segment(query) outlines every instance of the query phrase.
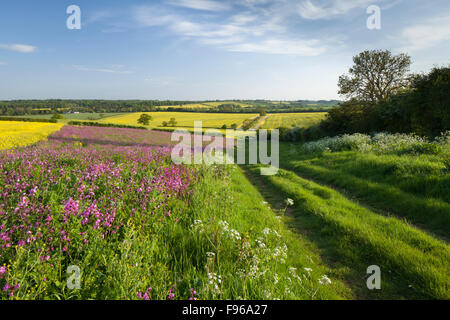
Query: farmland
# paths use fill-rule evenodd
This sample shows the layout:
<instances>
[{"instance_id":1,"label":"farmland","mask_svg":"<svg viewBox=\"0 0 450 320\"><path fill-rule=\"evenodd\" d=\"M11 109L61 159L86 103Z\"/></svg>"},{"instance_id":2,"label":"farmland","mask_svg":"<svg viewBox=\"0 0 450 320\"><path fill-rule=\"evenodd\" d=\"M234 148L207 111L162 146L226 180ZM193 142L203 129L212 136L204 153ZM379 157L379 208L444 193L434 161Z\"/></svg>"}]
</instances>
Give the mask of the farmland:
<instances>
[{"instance_id":1,"label":"farmland","mask_svg":"<svg viewBox=\"0 0 450 320\"><path fill-rule=\"evenodd\" d=\"M269 114L267 118L260 128L263 129L273 129L283 127L289 128L293 127L297 127L306 128L319 122L325 117L326 113L324 112L317 112L315 113L287 113L273 114Z\"/></svg>"},{"instance_id":2,"label":"farmland","mask_svg":"<svg viewBox=\"0 0 450 320\"><path fill-rule=\"evenodd\" d=\"M66 126L43 140L28 146L0 152L0 282L2 299L349 299L449 299L448 283L450 251L448 244L449 199L448 160L450 145L448 133L430 143L416 136L379 134L374 136L354 135L324 139L304 144L283 142L280 147L281 170L274 176L259 176L259 165L175 165L170 157L172 143L170 132L132 129ZM369 291L363 278L367 265L379 265L383 271L383 291ZM83 273L81 290L66 290L66 269L76 265Z\"/></svg>"},{"instance_id":3,"label":"farmland","mask_svg":"<svg viewBox=\"0 0 450 320\"><path fill-rule=\"evenodd\" d=\"M47 136L54 132L59 130L62 126L61 124L43 123L16 122L14 121L0 121L0 150L5 149L9 149L32 144L47 138Z\"/></svg>"},{"instance_id":4,"label":"farmland","mask_svg":"<svg viewBox=\"0 0 450 320\"><path fill-rule=\"evenodd\" d=\"M163 122L169 122L171 118L175 118L177 123L176 128L194 128L194 121L202 121L203 128L220 128L224 125L230 128L232 124L236 124L238 128L247 119L257 118L257 114L224 113L219 113L213 114L213 113L167 112L150 112L152 113L145 113L149 115L153 118L148 127L151 128L163 127ZM117 124L130 125L136 125L141 113L132 113L128 114L120 115L102 119L98 122Z\"/></svg>"},{"instance_id":5,"label":"farmland","mask_svg":"<svg viewBox=\"0 0 450 320\"><path fill-rule=\"evenodd\" d=\"M59 120L59 122L64 123L66 123L70 121L83 121L87 120L92 121L97 121L104 118L121 115L120 113L66 113L62 114L63 118ZM44 114L40 115L29 115L25 116L28 118L35 119L50 119L54 115L50 114Z\"/></svg>"},{"instance_id":6,"label":"farmland","mask_svg":"<svg viewBox=\"0 0 450 320\"><path fill-rule=\"evenodd\" d=\"M185 104L176 106L162 106L160 107L161 109L174 108L195 109L205 109L216 108L220 106L221 105L232 104L241 106L242 108L253 107L251 106L253 105L239 102L226 101L222 101L220 102L205 102L201 103Z\"/></svg>"}]
</instances>

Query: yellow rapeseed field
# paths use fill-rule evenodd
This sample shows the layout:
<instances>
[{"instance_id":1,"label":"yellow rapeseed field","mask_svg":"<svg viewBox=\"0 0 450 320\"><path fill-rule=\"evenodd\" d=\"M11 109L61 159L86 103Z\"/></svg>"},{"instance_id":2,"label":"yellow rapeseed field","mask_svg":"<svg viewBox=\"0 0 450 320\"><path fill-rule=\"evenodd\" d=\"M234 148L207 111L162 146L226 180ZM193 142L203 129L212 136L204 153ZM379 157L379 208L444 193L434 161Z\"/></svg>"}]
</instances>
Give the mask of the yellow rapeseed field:
<instances>
[{"instance_id":1,"label":"yellow rapeseed field","mask_svg":"<svg viewBox=\"0 0 450 320\"><path fill-rule=\"evenodd\" d=\"M169 122L171 118L175 118L177 123L176 128L194 128L194 121L202 121L203 128L221 128L224 124L229 128L232 124L236 124L238 128L242 125L243 121L247 119L252 119L258 116L258 114L224 113L211 113L177 112L149 112L148 115L152 116L153 120L149 124L148 128L161 128L164 121ZM137 121L142 113L129 113L105 118L100 120L99 122L126 125L138 125Z\"/></svg>"},{"instance_id":2,"label":"yellow rapeseed field","mask_svg":"<svg viewBox=\"0 0 450 320\"><path fill-rule=\"evenodd\" d=\"M52 123L26 122L6 121L0 121L0 150L9 149L29 145L45 139L51 134L59 130L64 124Z\"/></svg>"}]
</instances>

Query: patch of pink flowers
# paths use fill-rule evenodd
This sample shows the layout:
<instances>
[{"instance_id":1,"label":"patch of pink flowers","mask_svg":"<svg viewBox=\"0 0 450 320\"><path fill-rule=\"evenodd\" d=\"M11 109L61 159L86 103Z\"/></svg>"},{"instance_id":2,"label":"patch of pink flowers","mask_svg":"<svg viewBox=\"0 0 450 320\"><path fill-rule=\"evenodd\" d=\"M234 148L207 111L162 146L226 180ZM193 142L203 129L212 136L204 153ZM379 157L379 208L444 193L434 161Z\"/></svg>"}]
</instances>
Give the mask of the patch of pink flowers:
<instances>
[{"instance_id":1,"label":"patch of pink flowers","mask_svg":"<svg viewBox=\"0 0 450 320\"><path fill-rule=\"evenodd\" d=\"M192 189L196 176L193 168L172 163L170 157L171 148L151 146L156 138L151 136L151 132L142 130L109 128L82 128L66 126L46 142L42 142L36 145L11 151L0 151L0 279L4 278L6 273L6 263L15 259L18 247L32 251L42 264L52 266L57 259L68 259L79 254L93 242L104 241L119 234L123 225L138 215L142 219L149 219L153 216L163 219L169 219L177 214L168 204L172 198L187 199ZM13 295L17 288L5 284L4 290L9 296ZM144 137L152 137L148 143Z\"/></svg>"},{"instance_id":2,"label":"patch of pink flowers","mask_svg":"<svg viewBox=\"0 0 450 320\"><path fill-rule=\"evenodd\" d=\"M143 293L139 292L137 295L139 299L146 300L150 300L150 298L151 292L153 288L151 287L150 287Z\"/></svg>"}]
</instances>

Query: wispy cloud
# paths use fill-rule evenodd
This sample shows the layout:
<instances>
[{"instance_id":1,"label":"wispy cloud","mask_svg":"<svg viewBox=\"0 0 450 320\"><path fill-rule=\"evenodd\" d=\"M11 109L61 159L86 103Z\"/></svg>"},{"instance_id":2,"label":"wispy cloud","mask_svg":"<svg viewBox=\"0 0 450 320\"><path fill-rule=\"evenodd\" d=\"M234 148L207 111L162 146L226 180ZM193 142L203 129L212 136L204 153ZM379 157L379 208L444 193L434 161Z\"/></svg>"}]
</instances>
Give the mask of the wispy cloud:
<instances>
[{"instance_id":1,"label":"wispy cloud","mask_svg":"<svg viewBox=\"0 0 450 320\"><path fill-rule=\"evenodd\" d=\"M112 68L94 68L88 67L81 65L72 65L72 67L76 70L80 71L95 72L105 73L122 74L130 74L133 72L126 70L122 70L122 66L120 65L115 65L110 67Z\"/></svg>"},{"instance_id":2,"label":"wispy cloud","mask_svg":"<svg viewBox=\"0 0 450 320\"><path fill-rule=\"evenodd\" d=\"M0 61L0 66L4 66L8 64L7 63L2 61Z\"/></svg>"},{"instance_id":3,"label":"wispy cloud","mask_svg":"<svg viewBox=\"0 0 450 320\"><path fill-rule=\"evenodd\" d=\"M234 45L229 46L228 49L230 51L241 52L253 52L271 54L285 54L307 56L316 56L321 54L326 51L326 47L320 44L319 40L289 40L269 39L258 42L252 42L242 43Z\"/></svg>"},{"instance_id":4,"label":"wispy cloud","mask_svg":"<svg viewBox=\"0 0 450 320\"><path fill-rule=\"evenodd\" d=\"M0 44L0 49L4 49L17 52L26 53L31 53L36 51L37 49L37 47L31 45L19 44L14 44L10 45L4 44Z\"/></svg>"},{"instance_id":5,"label":"wispy cloud","mask_svg":"<svg viewBox=\"0 0 450 320\"><path fill-rule=\"evenodd\" d=\"M230 10L230 6L222 1L222 2L218 1L206 0L167 0L166 2L171 5L184 7L192 9L207 11L219 11Z\"/></svg>"},{"instance_id":6,"label":"wispy cloud","mask_svg":"<svg viewBox=\"0 0 450 320\"><path fill-rule=\"evenodd\" d=\"M402 46L401 50L409 52L416 51L433 47L442 43L450 41L450 12L446 15L441 15L423 22L404 28L398 36L394 37L394 41Z\"/></svg>"},{"instance_id":7,"label":"wispy cloud","mask_svg":"<svg viewBox=\"0 0 450 320\"><path fill-rule=\"evenodd\" d=\"M141 6L135 8L134 13L135 21L143 27L163 27L175 34L183 37L196 39L202 44L219 46L226 50L236 52L248 52L278 54L301 55L311 56L320 54L326 51L326 47L317 40L311 39L299 39L286 33L286 26L282 24L284 15L267 9L261 10L257 9L231 14L220 20L199 19L195 21L189 19L165 8L152 6Z\"/></svg>"}]
</instances>

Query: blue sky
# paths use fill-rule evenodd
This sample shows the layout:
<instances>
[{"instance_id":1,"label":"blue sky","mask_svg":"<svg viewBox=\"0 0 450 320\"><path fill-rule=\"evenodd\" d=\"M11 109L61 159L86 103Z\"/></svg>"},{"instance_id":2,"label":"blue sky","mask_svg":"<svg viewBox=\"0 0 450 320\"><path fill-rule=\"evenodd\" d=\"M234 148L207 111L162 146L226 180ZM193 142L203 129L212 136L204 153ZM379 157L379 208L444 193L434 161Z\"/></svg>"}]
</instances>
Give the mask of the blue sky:
<instances>
[{"instance_id":1,"label":"blue sky","mask_svg":"<svg viewBox=\"0 0 450 320\"><path fill-rule=\"evenodd\" d=\"M135 99L180 99L195 100L218 99L275 99L279 100L339 98L337 91L337 79L350 68L352 56L366 49L389 49L396 53L407 52L412 56L414 72L423 72L436 65L450 64L450 0L316 0L160 0L156 1L80 0L63 0L27 1L1 1L0 9L0 99L64 98ZM368 15L365 9L374 4L381 8L381 30L369 30L366 26ZM68 30L66 7L77 4L81 10L81 30Z\"/></svg>"}]
</instances>

